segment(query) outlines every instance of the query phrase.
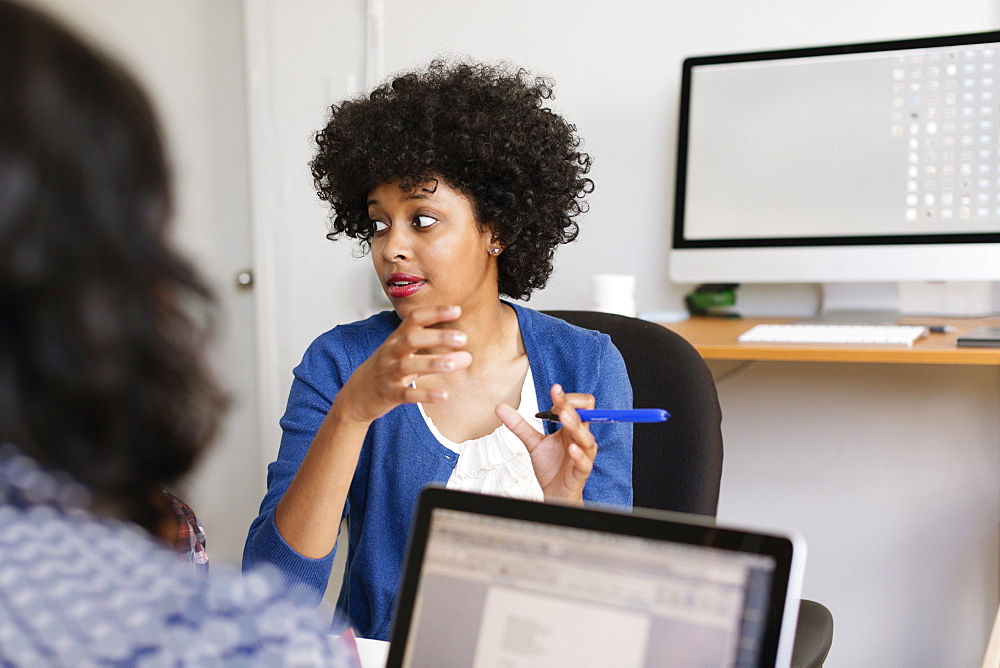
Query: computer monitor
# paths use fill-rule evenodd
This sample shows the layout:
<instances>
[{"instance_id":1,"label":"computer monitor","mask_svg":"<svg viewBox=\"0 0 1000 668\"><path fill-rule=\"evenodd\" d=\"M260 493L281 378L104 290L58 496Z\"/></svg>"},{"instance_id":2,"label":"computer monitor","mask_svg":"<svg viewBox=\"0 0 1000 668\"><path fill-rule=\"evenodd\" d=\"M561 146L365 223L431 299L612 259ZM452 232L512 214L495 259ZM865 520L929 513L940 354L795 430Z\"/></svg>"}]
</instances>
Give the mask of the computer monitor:
<instances>
[{"instance_id":1,"label":"computer monitor","mask_svg":"<svg viewBox=\"0 0 1000 668\"><path fill-rule=\"evenodd\" d=\"M669 269L673 281L691 283L890 283L906 281L1000 281L1000 31L942 37L688 58L683 62L673 238Z\"/></svg>"}]
</instances>

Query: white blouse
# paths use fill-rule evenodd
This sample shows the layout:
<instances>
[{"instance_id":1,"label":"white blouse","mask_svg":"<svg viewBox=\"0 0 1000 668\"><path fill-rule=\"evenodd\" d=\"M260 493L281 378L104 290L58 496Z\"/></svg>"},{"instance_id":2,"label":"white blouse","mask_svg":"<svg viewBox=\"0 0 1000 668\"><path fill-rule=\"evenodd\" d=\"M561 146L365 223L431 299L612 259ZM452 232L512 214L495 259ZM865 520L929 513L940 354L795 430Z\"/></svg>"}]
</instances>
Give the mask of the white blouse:
<instances>
[{"instance_id":1,"label":"white blouse","mask_svg":"<svg viewBox=\"0 0 1000 668\"><path fill-rule=\"evenodd\" d=\"M457 444L443 436L426 413L422 405L418 403L421 414L431 432L441 444L460 455L455 468L447 483L447 488L540 501L545 498L535 475L526 447L505 425L501 425L491 434ZM518 413L537 431L544 432L542 421L534 415L539 411L530 365L521 392Z\"/></svg>"}]
</instances>

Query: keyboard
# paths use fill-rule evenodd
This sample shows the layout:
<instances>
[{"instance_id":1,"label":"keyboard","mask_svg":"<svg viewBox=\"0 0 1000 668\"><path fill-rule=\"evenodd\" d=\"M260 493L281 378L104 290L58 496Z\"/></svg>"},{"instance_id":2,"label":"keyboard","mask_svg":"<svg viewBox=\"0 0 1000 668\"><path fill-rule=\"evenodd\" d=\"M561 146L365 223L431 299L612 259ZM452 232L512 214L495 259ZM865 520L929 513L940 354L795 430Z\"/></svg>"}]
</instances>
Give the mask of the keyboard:
<instances>
[{"instance_id":1,"label":"keyboard","mask_svg":"<svg viewBox=\"0 0 1000 668\"><path fill-rule=\"evenodd\" d=\"M737 338L740 342L753 343L839 344L858 345L892 345L911 346L914 342L927 334L926 327L917 325L832 324L813 323L795 323L791 324L757 324Z\"/></svg>"}]
</instances>

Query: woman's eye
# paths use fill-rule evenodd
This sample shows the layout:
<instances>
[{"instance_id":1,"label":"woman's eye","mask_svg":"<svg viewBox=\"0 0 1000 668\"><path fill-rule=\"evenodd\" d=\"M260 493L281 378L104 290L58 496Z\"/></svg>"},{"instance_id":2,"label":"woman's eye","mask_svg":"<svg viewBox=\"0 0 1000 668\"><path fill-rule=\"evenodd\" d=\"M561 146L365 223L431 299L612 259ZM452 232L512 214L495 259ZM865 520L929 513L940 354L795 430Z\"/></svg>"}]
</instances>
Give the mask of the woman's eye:
<instances>
[{"instance_id":1,"label":"woman's eye","mask_svg":"<svg viewBox=\"0 0 1000 668\"><path fill-rule=\"evenodd\" d=\"M416 226L421 227L428 227L439 221L431 216L422 215L416 216L415 222Z\"/></svg>"},{"instance_id":2,"label":"woman's eye","mask_svg":"<svg viewBox=\"0 0 1000 668\"><path fill-rule=\"evenodd\" d=\"M385 223L379 220L372 219L372 223L374 227L374 231L377 233L388 229L388 225Z\"/></svg>"}]
</instances>

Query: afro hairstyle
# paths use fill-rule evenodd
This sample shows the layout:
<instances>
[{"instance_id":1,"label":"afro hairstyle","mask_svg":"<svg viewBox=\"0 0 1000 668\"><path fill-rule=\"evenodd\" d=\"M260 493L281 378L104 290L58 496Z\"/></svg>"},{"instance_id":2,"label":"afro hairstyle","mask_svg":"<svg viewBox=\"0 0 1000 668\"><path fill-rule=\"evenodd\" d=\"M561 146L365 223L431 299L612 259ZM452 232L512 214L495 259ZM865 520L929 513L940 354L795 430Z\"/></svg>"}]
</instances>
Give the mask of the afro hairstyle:
<instances>
[{"instance_id":1,"label":"afro hairstyle","mask_svg":"<svg viewBox=\"0 0 1000 668\"><path fill-rule=\"evenodd\" d=\"M342 234L360 241L362 254L368 251L375 228L367 212L368 194L381 184L398 182L405 191L437 178L470 198L479 224L488 226L505 251L498 257L499 293L517 299L528 299L533 290L544 287L552 271L555 246L575 240L580 229L574 219L588 209L584 197L593 190L593 182L586 176L593 160L579 149L581 142L574 127L544 104L553 97L553 81L501 63L494 65L433 60L425 70L399 75L367 95L331 106L328 124L316 134L317 153L310 165L318 195L332 206L330 240Z\"/></svg>"}]
</instances>

